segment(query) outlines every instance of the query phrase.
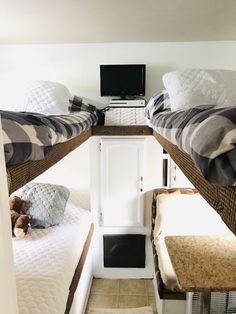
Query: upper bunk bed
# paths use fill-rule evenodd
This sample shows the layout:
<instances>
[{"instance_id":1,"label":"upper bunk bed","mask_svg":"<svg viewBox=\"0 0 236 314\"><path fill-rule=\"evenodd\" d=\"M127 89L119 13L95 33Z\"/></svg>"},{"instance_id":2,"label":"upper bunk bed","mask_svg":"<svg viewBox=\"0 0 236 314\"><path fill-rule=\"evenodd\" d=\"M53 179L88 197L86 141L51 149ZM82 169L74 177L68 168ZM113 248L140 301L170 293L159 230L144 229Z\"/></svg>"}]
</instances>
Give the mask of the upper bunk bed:
<instances>
[{"instance_id":1,"label":"upper bunk bed","mask_svg":"<svg viewBox=\"0 0 236 314\"><path fill-rule=\"evenodd\" d=\"M97 118L95 114L83 111L66 115L54 116L47 116L39 114L33 114L2 111L1 116L5 156L7 169L8 184L9 194L10 194L45 171L62 158L85 141L91 136L91 126L97 122Z\"/></svg>"},{"instance_id":2,"label":"upper bunk bed","mask_svg":"<svg viewBox=\"0 0 236 314\"><path fill-rule=\"evenodd\" d=\"M24 83L22 87L23 91L22 94L26 94L23 99L17 100L12 106L12 101L7 97L5 107L2 101L2 96L0 95L1 106L4 110L0 111L3 134L3 138L9 194L10 194L41 174L93 135L97 136L106 135L110 136L125 135L153 135L152 129L145 125L108 126L104 126L104 113L92 105L87 105L83 99L76 96L73 99L64 85L55 82L39 81L34 81L25 86Z\"/></svg>"},{"instance_id":3,"label":"upper bunk bed","mask_svg":"<svg viewBox=\"0 0 236 314\"><path fill-rule=\"evenodd\" d=\"M23 84L19 83L22 96L13 101L14 97L5 99L1 94L1 122L3 134L3 140L8 182L9 195L13 192L42 173L74 149L88 139L91 135L91 126L98 124L98 112L94 106L84 104L81 98L76 97L76 101L71 100L72 96L64 85L55 82L41 81L30 81Z\"/></svg>"},{"instance_id":4,"label":"upper bunk bed","mask_svg":"<svg viewBox=\"0 0 236 314\"><path fill-rule=\"evenodd\" d=\"M166 90L159 92L152 97L147 105L146 112L147 124L154 129L153 135L183 172L207 201L218 213L227 226L236 234L236 175L235 168L236 152L235 148L236 140L236 109L235 104L236 94L232 87L236 82L236 72L223 70L187 70L167 73L163 76L163 80Z\"/></svg>"}]
</instances>

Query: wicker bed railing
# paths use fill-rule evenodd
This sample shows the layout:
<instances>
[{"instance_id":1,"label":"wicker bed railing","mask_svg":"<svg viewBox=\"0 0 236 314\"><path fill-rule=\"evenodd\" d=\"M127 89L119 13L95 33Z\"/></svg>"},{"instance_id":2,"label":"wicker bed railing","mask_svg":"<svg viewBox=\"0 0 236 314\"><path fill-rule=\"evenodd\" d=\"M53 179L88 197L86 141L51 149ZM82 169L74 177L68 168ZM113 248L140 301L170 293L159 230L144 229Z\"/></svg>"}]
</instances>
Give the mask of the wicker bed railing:
<instances>
[{"instance_id":1,"label":"wicker bed railing","mask_svg":"<svg viewBox=\"0 0 236 314\"><path fill-rule=\"evenodd\" d=\"M7 173L9 196L13 192L38 176L48 169L80 145L88 139L91 135L91 129L85 131L78 136L64 143L56 144L51 154L50 154L42 160L30 161L20 164L13 166L7 167Z\"/></svg>"}]
</instances>

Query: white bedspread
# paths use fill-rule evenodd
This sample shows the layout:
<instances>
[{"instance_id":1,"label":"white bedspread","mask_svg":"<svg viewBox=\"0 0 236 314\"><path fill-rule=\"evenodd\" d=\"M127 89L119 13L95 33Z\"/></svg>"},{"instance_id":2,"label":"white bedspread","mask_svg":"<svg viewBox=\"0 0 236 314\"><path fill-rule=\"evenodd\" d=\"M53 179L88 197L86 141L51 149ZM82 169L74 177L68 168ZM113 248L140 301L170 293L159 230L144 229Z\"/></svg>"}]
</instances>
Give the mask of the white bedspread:
<instances>
[{"instance_id":1,"label":"white bedspread","mask_svg":"<svg viewBox=\"0 0 236 314\"><path fill-rule=\"evenodd\" d=\"M79 196L72 192L67 203L64 220L60 225L46 229L36 229L30 230L28 235L23 239L13 239L15 269L16 273L17 289L19 314L57 314L64 313L70 286L73 276L76 267L83 249L83 245L86 239L91 223L91 217L90 212L79 207Z\"/></svg>"}]
</instances>

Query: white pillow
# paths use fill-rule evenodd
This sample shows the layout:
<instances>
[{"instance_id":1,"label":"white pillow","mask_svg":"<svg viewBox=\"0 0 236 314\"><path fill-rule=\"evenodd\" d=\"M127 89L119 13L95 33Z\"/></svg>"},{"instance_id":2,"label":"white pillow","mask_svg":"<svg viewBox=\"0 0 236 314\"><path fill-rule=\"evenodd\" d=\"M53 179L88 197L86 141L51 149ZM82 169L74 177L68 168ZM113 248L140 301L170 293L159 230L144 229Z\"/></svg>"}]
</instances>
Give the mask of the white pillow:
<instances>
[{"instance_id":1,"label":"white pillow","mask_svg":"<svg viewBox=\"0 0 236 314\"><path fill-rule=\"evenodd\" d=\"M192 69L187 70L170 72L163 75L163 83L170 96L171 108L172 111L181 110L186 110L197 106L206 105L216 105L216 107L221 107L236 106L236 71L224 70L214 70Z\"/></svg>"},{"instance_id":2,"label":"white pillow","mask_svg":"<svg viewBox=\"0 0 236 314\"><path fill-rule=\"evenodd\" d=\"M221 218L199 194L161 194L157 196L156 207L157 205L154 232L154 237L170 235L198 235L221 234L228 234L230 231L221 219Z\"/></svg>"},{"instance_id":3,"label":"white pillow","mask_svg":"<svg viewBox=\"0 0 236 314\"><path fill-rule=\"evenodd\" d=\"M21 81L23 82L15 81L9 81L1 82L0 105L0 110L21 111L39 113L47 115L65 114L69 112L69 107L70 105L69 100L71 97L69 90L62 84L56 82L37 80L32 81Z\"/></svg>"}]
</instances>

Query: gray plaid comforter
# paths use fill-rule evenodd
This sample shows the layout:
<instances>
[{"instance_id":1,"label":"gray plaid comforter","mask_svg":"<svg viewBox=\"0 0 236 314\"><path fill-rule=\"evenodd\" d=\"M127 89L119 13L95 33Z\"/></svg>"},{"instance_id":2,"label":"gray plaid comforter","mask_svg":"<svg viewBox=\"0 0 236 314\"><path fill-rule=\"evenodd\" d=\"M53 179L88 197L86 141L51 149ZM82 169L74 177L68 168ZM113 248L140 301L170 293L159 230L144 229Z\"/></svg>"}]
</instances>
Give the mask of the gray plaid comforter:
<instances>
[{"instance_id":1,"label":"gray plaid comforter","mask_svg":"<svg viewBox=\"0 0 236 314\"><path fill-rule=\"evenodd\" d=\"M95 112L83 111L75 113L70 113L67 115L58 115L48 116L34 113L20 112L0 111L3 134L3 138L6 163L6 165L13 165L31 160L38 160L42 159L50 153L55 144L64 142L77 136L85 130L96 124L98 119Z\"/></svg>"},{"instance_id":2,"label":"gray plaid comforter","mask_svg":"<svg viewBox=\"0 0 236 314\"><path fill-rule=\"evenodd\" d=\"M217 109L212 106L201 106L184 111L180 111L172 112L159 110L160 105L157 101L155 109L155 105L146 109L146 115L147 123L155 130L172 143L176 145L183 151L189 154L206 179L211 182L223 186L236 186L236 151L235 147L236 143L236 107L218 108Z\"/></svg>"}]
</instances>

